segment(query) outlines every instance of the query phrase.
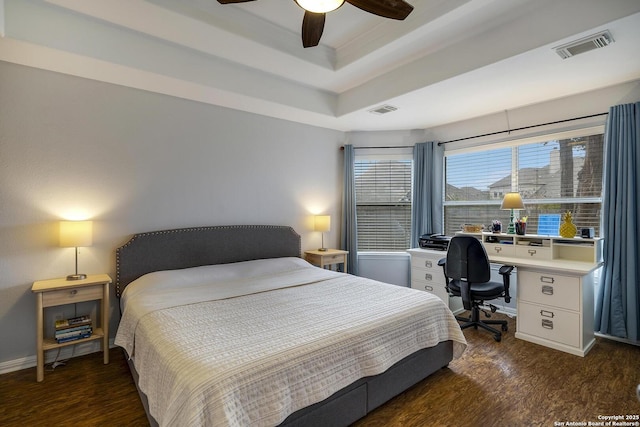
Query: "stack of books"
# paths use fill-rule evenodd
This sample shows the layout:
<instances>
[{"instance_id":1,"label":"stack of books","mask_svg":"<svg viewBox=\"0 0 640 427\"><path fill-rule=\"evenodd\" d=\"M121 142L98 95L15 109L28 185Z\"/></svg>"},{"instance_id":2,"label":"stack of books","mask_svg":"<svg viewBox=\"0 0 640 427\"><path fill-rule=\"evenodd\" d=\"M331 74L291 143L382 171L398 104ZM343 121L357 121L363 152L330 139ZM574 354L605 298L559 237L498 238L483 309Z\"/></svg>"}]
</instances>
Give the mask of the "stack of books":
<instances>
[{"instance_id":1,"label":"stack of books","mask_svg":"<svg viewBox=\"0 0 640 427\"><path fill-rule=\"evenodd\" d=\"M92 322L90 316L86 315L68 319L58 320L55 323L55 340L59 343L68 342L90 337L92 333Z\"/></svg>"}]
</instances>

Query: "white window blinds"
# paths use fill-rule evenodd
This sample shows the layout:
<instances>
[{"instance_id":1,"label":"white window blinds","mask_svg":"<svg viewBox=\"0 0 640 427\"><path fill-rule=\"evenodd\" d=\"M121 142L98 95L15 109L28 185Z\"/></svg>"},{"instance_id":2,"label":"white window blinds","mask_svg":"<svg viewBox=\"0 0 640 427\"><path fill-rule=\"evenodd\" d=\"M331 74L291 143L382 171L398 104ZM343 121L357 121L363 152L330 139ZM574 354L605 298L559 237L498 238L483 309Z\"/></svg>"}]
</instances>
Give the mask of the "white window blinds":
<instances>
[{"instance_id":1,"label":"white window blinds","mask_svg":"<svg viewBox=\"0 0 640 427\"><path fill-rule=\"evenodd\" d=\"M408 159L355 159L355 179L358 251L403 251L410 247L411 217L411 202L412 160Z\"/></svg>"}]
</instances>

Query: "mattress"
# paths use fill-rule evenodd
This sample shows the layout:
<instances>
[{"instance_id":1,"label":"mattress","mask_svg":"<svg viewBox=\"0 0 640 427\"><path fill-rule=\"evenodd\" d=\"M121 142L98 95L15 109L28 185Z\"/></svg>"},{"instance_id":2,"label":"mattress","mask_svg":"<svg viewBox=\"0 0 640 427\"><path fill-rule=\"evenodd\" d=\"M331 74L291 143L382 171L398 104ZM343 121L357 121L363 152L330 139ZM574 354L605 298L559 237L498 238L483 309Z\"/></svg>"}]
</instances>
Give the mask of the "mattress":
<instances>
[{"instance_id":1,"label":"mattress","mask_svg":"<svg viewBox=\"0 0 640 427\"><path fill-rule=\"evenodd\" d=\"M258 426L277 425L291 413L320 401L361 378L382 373L396 362L417 351L451 339L454 344L454 357L460 357L466 346L466 341L452 313L442 301L431 294L315 267L298 258L279 258L150 273L129 284L121 299L123 313L115 343L125 348L140 375L139 387L148 397L150 413L160 425L221 426Z\"/></svg>"}]
</instances>

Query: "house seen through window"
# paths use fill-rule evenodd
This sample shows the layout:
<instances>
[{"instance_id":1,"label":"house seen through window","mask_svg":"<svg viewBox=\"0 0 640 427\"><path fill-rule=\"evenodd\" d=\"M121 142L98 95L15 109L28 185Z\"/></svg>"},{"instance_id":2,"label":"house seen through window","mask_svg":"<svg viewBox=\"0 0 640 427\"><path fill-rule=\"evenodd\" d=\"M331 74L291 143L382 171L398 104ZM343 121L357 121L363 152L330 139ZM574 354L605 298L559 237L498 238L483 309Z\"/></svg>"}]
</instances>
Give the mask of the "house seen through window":
<instances>
[{"instance_id":1,"label":"house seen through window","mask_svg":"<svg viewBox=\"0 0 640 427\"><path fill-rule=\"evenodd\" d=\"M515 212L516 217L527 217L527 234L537 234L541 214L562 214L567 211L572 211L574 224L579 228L592 226L595 230L595 236L599 236L602 195L603 135L599 133L590 135L532 143L463 152L445 153L445 176L444 209L445 234L452 235L466 223L485 225L486 231L494 220L501 220L504 232L508 224L510 212L499 209L504 193L518 191L524 200L525 210Z\"/></svg>"}]
</instances>

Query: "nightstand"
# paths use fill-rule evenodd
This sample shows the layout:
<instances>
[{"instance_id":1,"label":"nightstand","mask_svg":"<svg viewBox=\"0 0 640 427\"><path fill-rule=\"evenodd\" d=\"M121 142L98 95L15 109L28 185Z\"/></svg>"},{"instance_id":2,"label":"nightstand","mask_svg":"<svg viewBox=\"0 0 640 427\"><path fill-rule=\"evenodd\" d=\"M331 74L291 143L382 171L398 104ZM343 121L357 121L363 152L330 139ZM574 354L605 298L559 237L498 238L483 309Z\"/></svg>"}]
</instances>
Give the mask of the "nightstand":
<instances>
[{"instance_id":1,"label":"nightstand","mask_svg":"<svg viewBox=\"0 0 640 427\"><path fill-rule=\"evenodd\" d=\"M44 351L95 340L102 339L102 346L104 365L109 363L108 327L109 323L109 286L113 280L106 274L99 275L89 275L86 279L69 281L65 278L37 281L33 283L32 290L36 295L37 321L37 381L41 382L44 378ZM93 332L90 337L58 344L54 338L44 338L44 308L100 299L101 303L100 311L101 317L99 327L96 327L96 319L92 319L93 323Z\"/></svg>"},{"instance_id":2,"label":"nightstand","mask_svg":"<svg viewBox=\"0 0 640 427\"><path fill-rule=\"evenodd\" d=\"M315 250L305 251L305 260L312 264L322 268L328 266L330 267L334 265L343 264L342 271L347 272L347 259L348 251L333 249L328 249L325 251Z\"/></svg>"}]
</instances>

